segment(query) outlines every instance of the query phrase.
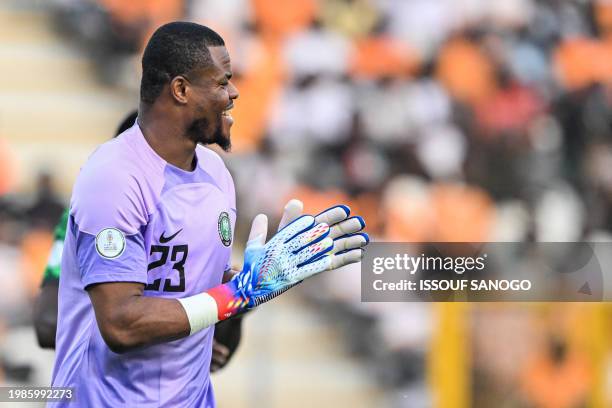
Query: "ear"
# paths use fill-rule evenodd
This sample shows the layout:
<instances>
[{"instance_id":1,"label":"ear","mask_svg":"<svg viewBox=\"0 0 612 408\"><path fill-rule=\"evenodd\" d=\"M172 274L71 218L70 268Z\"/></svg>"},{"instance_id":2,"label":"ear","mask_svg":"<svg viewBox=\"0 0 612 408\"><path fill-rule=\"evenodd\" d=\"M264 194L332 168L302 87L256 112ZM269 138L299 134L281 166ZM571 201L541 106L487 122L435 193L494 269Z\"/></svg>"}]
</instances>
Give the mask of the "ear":
<instances>
[{"instance_id":1,"label":"ear","mask_svg":"<svg viewBox=\"0 0 612 408\"><path fill-rule=\"evenodd\" d=\"M176 102L180 104L187 104L187 94L189 85L187 80L183 77L179 75L173 78L170 83L170 90L171 94Z\"/></svg>"}]
</instances>

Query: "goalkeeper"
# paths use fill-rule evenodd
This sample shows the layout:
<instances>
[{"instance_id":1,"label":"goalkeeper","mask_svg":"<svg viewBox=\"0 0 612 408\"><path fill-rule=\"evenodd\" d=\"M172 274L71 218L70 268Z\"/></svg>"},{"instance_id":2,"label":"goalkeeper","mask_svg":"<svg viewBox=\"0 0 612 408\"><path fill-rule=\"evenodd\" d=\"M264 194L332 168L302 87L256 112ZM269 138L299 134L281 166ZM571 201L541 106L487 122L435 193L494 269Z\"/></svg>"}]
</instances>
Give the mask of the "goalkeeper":
<instances>
[{"instance_id":1,"label":"goalkeeper","mask_svg":"<svg viewBox=\"0 0 612 408\"><path fill-rule=\"evenodd\" d=\"M359 261L368 236L359 233L365 225L360 217L350 217L348 208L336 206L317 218L305 214L289 223L267 242L267 219L261 215L255 218L245 253L244 268L227 283L221 283L224 272L228 270L236 218L234 183L221 158L205 146L215 144L228 151L230 146L231 110L239 93L233 85L230 59L221 36L206 27L191 23L171 23L158 28L146 46L142 61L143 74L137 123L115 139L97 148L83 167L73 190L61 268L55 365L52 386L75 388L76 402L52 402L51 406L115 407L122 406L157 407L215 407L209 371L214 323L229 319L274 298L311 275Z\"/></svg>"},{"instance_id":2,"label":"goalkeeper","mask_svg":"<svg viewBox=\"0 0 612 408\"><path fill-rule=\"evenodd\" d=\"M62 252L66 235L66 228L70 211L66 210L63 214L54 231L54 242L48 263L45 269L40 293L35 303L34 312L34 325L37 338L41 347L55 349L58 307L58 290L61 268L60 268ZM214 372L224 367L230 360L239 345L241 338L241 317L227 321L221 322L216 325L214 334L210 370ZM114 135L116 137L134 125L137 117L137 112L133 111L124 118ZM295 204L286 207L295 214L296 209L302 206ZM224 281L228 280L233 276L231 271L227 271L224 275Z\"/></svg>"}]
</instances>

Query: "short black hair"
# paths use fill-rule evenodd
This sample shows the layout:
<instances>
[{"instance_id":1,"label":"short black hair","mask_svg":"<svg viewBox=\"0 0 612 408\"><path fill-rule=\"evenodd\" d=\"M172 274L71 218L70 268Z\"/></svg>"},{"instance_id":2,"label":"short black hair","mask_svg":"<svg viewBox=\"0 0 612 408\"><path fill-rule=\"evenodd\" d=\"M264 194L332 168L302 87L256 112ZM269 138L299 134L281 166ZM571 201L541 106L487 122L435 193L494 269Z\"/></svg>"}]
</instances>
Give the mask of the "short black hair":
<instances>
[{"instance_id":1,"label":"short black hair","mask_svg":"<svg viewBox=\"0 0 612 408\"><path fill-rule=\"evenodd\" d=\"M177 75L185 74L197 66L202 67L212 64L212 58L207 47L224 46L224 41L220 35L208 27L190 22L173 22L161 26L154 32L145 49L142 59L142 77L140 91L140 98L143 103L152 104L160 94L165 84L169 83Z\"/></svg>"}]
</instances>

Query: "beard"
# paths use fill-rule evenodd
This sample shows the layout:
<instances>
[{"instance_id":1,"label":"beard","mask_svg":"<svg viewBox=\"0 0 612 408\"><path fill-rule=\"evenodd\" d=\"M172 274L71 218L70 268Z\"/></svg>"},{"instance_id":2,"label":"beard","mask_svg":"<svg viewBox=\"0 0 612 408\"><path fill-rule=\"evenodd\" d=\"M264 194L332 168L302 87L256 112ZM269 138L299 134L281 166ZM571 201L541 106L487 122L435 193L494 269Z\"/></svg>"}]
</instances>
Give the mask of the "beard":
<instances>
[{"instance_id":1,"label":"beard","mask_svg":"<svg viewBox=\"0 0 612 408\"><path fill-rule=\"evenodd\" d=\"M216 144L227 153L231 148L231 141L228 135L227 138L223 133L223 127L222 118L219 114L213 128L212 134L209 138L205 135L210 134L210 121L204 118L195 119L187 129L187 133L192 141L204 145L211 145Z\"/></svg>"}]
</instances>

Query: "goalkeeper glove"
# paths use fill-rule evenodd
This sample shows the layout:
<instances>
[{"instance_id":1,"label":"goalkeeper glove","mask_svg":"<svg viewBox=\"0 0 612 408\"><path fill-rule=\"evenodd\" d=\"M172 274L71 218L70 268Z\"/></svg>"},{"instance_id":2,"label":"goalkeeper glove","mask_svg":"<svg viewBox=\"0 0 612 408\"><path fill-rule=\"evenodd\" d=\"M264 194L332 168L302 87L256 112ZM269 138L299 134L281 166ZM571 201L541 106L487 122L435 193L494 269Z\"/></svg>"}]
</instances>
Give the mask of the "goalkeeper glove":
<instances>
[{"instance_id":1,"label":"goalkeeper glove","mask_svg":"<svg viewBox=\"0 0 612 408\"><path fill-rule=\"evenodd\" d=\"M369 242L368 234L359 232L365 227L365 223L361 217L349 217L350 209L343 205L334 206L315 216L301 216L285 226L284 224L301 212L301 202L292 199L285 208L285 213L280 225L280 231L264 246L267 229L267 218L263 215L258 215L254 220L245 253L245 263L242 271L223 287L218 287L208 292L217 302L219 309L219 319L228 318L246 309L250 309L270 300L309 277L326 270L335 269L361 260L363 253L361 248Z\"/></svg>"},{"instance_id":2,"label":"goalkeeper glove","mask_svg":"<svg viewBox=\"0 0 612 408\"><path fill-rule=\"evenodd\" d=\"M369 242L369 238L368 234L362 231L365 227L365 223L362 217L358 216L349 217L350 213L350 207L343 205L337 205L327 209L315 216L315 223L327 223L330 227L329 237L334 240L334 248L327 254L330 258L330 269L336 269L348 264L361 261L363 253L361 248L366 246ZM289 201L285 207L283 215L280 222L279 229L301 215L303 210L303 203L296 199ZM263 233L265 237L265 229L262 228Z\"/></svg>"},{"instance_id":3,"label":"goalkeeper glove","mask_svg":"<svg viewBox=\"0 0 612 408\"><path fill-rule=\"evenodd\" d=\"M245 250L245 260L243 270L236 275L226 284L213 288L207 292L217 302L219 319L226 319L246 309L250 309L275 297L306 278L327 269L329 263L323 255L333 249L334 241L328 237L330 229L325 223L316 224L313 216L302 216L281 229L270 241L264 245L265 236L258 232L264 230L263 225L268 225L265 216L259 215L254 220L251 234L256 236L250 239Z\"/></svg>"},{"instance_id":4,"label":"goalkeeper glove","mask_svg":"<svg viewBox=\"0 0 612 408\"><path fill-rule=\"evenodd\" d=\"M369 239L366 233L358 233L366 226L361 217L349 217L350 211L347 206L335 206L314 217L307 215L297 218L281 229L269 242L264 245L267 231L267 218L261 214L255 217L245 252L245 260L243 270L235 275L229 282L215 287L200 295L179 299L185 310L190 323L192 334L210 325L255 307L274 298L309 277L326 270L335 269L351 263L360 261L363 253L361 248L367 244ZM295 216L295 212L287 215L287 206L286 215L282 224ZM316 222L322 220L332 223L331 227L325 222Z\"/></svg>"}]
</instances>

